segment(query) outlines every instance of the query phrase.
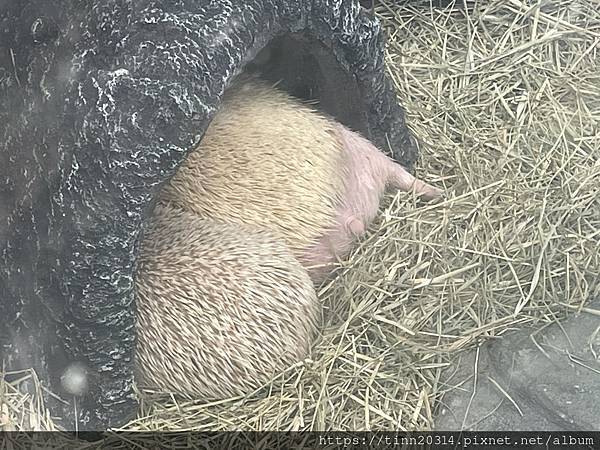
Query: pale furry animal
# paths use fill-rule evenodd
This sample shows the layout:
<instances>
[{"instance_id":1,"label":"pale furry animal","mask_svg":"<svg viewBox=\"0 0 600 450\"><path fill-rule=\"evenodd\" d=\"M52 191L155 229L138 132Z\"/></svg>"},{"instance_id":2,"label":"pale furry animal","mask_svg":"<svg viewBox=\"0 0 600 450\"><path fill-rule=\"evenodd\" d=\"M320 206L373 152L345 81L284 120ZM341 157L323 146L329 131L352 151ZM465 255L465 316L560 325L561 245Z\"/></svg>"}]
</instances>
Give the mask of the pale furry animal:
<instances>
[{"instance_id":1,"label":"pale furry animal","mask_svg":"<svg viewBox=\"0 0 600 450\"><path fill-rule=\"evenodd\" d=\"M306 107L300 107L286 94L263 83L250 79L230 88L226 93L220 109L211 122L198 149L194 150L162 191L161 198L200 215L229 222L253 224L279 232L296 256L301 260L307 246L318 241L323 236L323 229L336 229L336 206L342 202L344 183L344 171L332 169L342 167L343 155L339 152L322 150L337 146L335 124L326 118L308 111Z\"/></svg>"},{"instance_id":2,"label":"pale furry animal","mask_svg":"<svg viewBox=\"0 0 600 450\"><path fill-rule=\"evenodd\" d=\"M163 199L202 216L230 222L265 227L279 233L299 260L309 271L313 281L319 282L328 274L332 263L349 252L357 236L363 234L375 216L386 186L414 192L426 198L438 197L442 191L417 179L359 135L272 86L253 78L244 78L226 92L221 107L210 124L198 148L191 153L161 193Z\"/></svg>"},{"instance_id":3,"label":"pale furry animal","mask_svg":"<svg viewBox=\"0 0 600 450\"><path fill-rule=\"evenodd\" d=\"M137 297L137 324L136 373L138 385L203 399L217 399L246 394L266 382L273 376L305 358L315 337L321 310L313 285L306 271L293 256L285 244L270 232L243 225L223 223L198 216L171 206L158 204L142 242L136 279Z\"/></svg>"}]
</instances>

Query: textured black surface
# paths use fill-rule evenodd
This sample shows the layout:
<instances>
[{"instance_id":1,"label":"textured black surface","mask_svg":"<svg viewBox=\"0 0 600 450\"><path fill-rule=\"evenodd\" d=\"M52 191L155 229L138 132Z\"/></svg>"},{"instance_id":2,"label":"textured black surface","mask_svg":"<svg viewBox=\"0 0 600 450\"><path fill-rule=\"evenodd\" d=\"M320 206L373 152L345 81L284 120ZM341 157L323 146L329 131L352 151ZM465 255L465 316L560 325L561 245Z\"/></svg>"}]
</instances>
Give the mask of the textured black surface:
<instances>
[{"instance_id":1,"label":"textured black surface","mask_svg":"<svg viewBox=\"0 0 600 450\"><path fill-rule=\"evenodd\" d=\"M198 143L232 77L267 44L273 44L255 68L271 78L284 77L284 86L300 95L322 99L322 108L368 135L385 150L390 142L395 156L410 167L417 152L405 126L402 114L383 69L383 39L379 25L356 3L335 0L293 1L122 0L49 2L42 0L1 0L0 5L0 289L0 356L8 368L33 367L54 392L60 392L60 375L70 362L79 361L87 365L91 389L77 401L78 429L100 429L121 424L135 412L136 401L132 389L132 349L134 344L133 277L140 233L162 183L170 178L188 151ZM53 411L68 429L75 427L74 407L55 403Z\"/></svg>"},{"instance_id":2,"label":"textured black surface","mask_svg":"<svg viewBox=\"0 0 600 450\"><path fill-rule=\"evenodd\" d=\"M479 355L472 351L460 358L446 373L442 380L448 387L454 386L443 396L441 408L435 422L436 430L537 431L600 431L599 405L600 401L600 316L583 312L559 324L555 324L539 331L526 330L505 335L499 340L489 342L480 348ZM597 311L600 306L600 301L588 306Z\"/></svg>"}]
</instances>

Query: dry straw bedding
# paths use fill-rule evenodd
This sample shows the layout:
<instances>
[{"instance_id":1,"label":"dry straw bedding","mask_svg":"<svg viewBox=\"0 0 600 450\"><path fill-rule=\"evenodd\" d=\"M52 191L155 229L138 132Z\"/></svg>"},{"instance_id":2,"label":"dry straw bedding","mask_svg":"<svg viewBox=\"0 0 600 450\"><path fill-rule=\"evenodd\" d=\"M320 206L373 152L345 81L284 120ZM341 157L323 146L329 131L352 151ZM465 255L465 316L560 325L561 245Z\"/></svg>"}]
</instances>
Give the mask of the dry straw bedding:
<instances>
[{"instance_id":1,"label":"dry straw bedding","mask_svg":"<svg viewBox=\"0 0 600 450\"><path fill-rule=\"evenodd\" d=\"M600 4L599 0L508 0L480 1L466 11L427 7L428 3L406 5L387 0L378 4L377 11L389 37L386 53L389 72L406 112L409 125L422 144L418 176L446 189L447 199L433 204L420 203L406 193L387 197L382 214L355 252L339 266L336 277L320 287L319 294L325 306L325 326L310 358L275 378L271 384L246 397L208 404L145 393L139 418L125 428L136 430L180 429L211 430L219 429L344 430L373 429L430 430L442 395L448 389L440 375L453 357L507 331L528 326L540 327L581 309L600 315L587 304L599 296L600 250ZM52 422L40 399L19 393L16 382L2 388L0 419L5 428L52 429ZM23 372L23 378L40 386L33 373Z\"/></svg>"}]
</instances>

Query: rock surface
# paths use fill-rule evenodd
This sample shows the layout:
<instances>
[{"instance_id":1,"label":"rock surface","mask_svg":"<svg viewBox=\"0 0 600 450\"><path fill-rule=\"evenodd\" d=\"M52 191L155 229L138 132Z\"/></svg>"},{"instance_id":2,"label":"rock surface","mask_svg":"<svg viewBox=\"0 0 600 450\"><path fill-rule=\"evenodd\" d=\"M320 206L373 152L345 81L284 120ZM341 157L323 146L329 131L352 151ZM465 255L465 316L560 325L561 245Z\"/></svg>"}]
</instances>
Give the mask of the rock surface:
<instances>
[{"instance_id":1,"label":"rock surface","mask_svg":"<svg viewBox=\"0 0 600 450\"><path fill-rule=\"evenodd\" d=\"M53 410L67 429L101 429L120 425L135 413L136 401L133 391L134 299L133 279L140 235L161 185L170 178L188 152L199 142L230 80L249 62L269 79L283 78L283 85L296 95L321 99L322 109L363 133L409 168L416 157L416 147L405 125L401 109L384 72L381 26L354 2L343 0L263 0L235 1L181 0L175 1L125 0L48 2L41 0L4 0L0 5L0 312L0 357L9 369L33 367L50 388L72 402L75 398L60 388L73 383L60 377L74 365L79 368L85 393L77 398L77 406L54 402Z\"/></svg>"},{"instance_id":2,"label":"rock surface","mask_svg":"<svg viewBox=\"0 0 600 450\"><path fill-rule=\"evenodd\" d=\"M519 431L600 431L600 417L597 410L600 400L600 316L583 312L559 324L554 324L540 331L525 330L505 335L501 338L483 345L478 352L469 352L457 361L448 371L444 381L449 390L442 399L442 406L435 421L436 430ZM600 312L600 301L588 307Z\"/></svg>"}]
</instances>

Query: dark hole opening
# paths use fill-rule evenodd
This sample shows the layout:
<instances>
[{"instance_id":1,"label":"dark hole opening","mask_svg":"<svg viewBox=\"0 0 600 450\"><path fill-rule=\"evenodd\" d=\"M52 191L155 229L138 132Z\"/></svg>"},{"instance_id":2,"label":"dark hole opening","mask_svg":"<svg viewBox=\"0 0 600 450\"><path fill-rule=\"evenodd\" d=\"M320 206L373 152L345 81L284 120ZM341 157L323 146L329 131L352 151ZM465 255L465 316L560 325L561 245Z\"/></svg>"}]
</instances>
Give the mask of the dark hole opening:
<instances>
[{"instance_id":1,"label":"dark hole opening","mask_svg":"<svg viewBox=\"0 0 600 450\"><path fill-rule=\"evenodd\" d=\"M278 86L297 98L310 101L317 100L319 109L350 128L368 137L369 133L366 109L358 84L354 77L342 68L333 54L314 38L298 33L292 33L275 38L265 48L259 52L254 60L247 64L246 71L257 74L268 81L279 82Z\"/></svg>"}]
</instances>

